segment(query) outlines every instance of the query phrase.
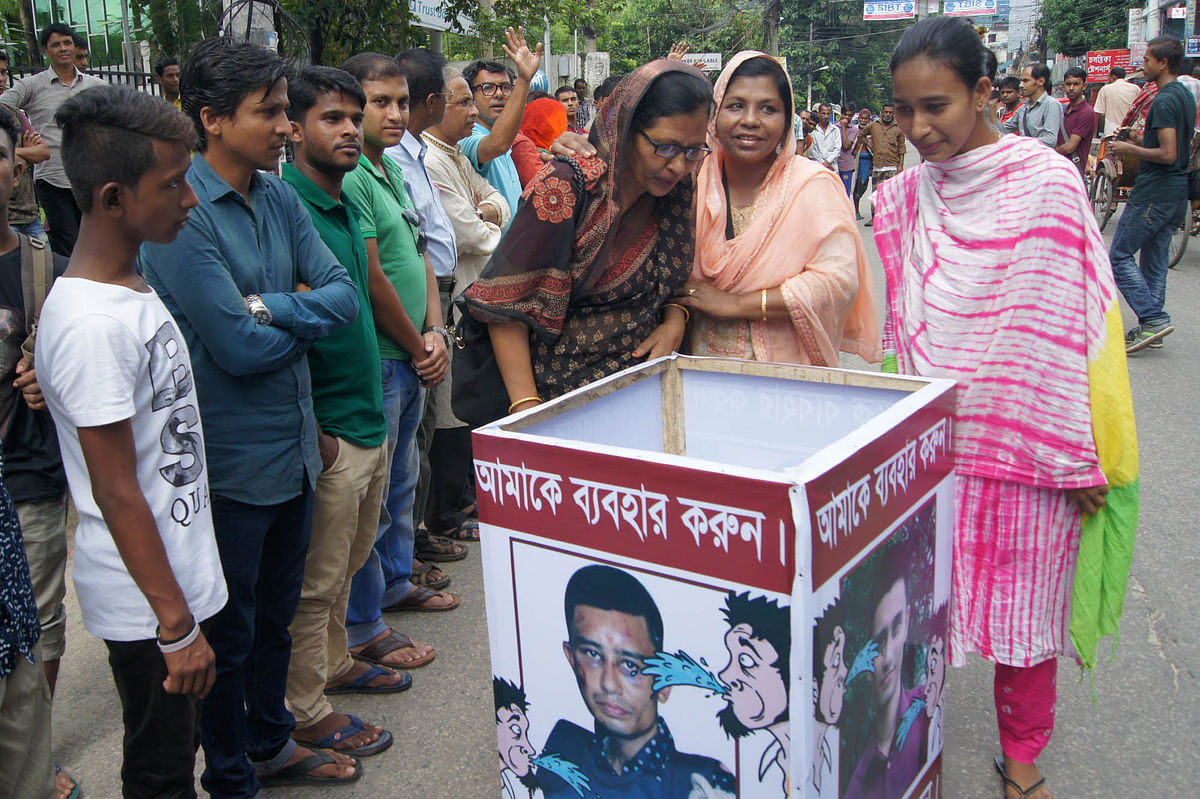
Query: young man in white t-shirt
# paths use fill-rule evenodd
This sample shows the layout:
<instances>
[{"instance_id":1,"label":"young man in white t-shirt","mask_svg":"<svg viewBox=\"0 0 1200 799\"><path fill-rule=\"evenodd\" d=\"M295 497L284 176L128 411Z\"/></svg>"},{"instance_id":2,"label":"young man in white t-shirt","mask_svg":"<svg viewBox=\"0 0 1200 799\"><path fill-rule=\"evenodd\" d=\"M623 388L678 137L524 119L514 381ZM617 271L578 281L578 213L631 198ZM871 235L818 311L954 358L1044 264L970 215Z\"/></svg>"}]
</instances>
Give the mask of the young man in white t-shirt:
<instances>
[{"instance_id":1,"label":"young man in white t-shirt","mask_svg":"<svg viewBox=\"0 0 1200 799\"><path fill-rule=\"evenodd\" d=\"M185 178L196 136L190 121L167 102L125 87L105 86L82 92L65 101L55 116L63 132L64 166L84 218L68 270L55 283L40 314L35 373L56 424L71 492L79 514L73 575L85 626L106 642L125 723L123 775L124 797L194 796L194 769L200 701L215 681L215 658L200 626L225 605L227 593L212 525L202 429L186 343L170 313L137 272L137 252L143 241L171 242L182 229L198 199Z\"/></svg>"}]
</instances>

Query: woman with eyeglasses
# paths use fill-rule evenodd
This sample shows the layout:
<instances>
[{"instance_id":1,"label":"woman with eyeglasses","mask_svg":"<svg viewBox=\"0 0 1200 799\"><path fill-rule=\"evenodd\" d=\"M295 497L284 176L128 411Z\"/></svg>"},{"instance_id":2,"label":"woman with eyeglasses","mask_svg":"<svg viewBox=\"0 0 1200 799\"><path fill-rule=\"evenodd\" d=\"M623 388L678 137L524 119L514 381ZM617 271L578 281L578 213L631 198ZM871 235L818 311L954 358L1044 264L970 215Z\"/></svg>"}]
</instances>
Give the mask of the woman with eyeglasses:
<instances>
[{"instance_id":1,"label":"woman with eyeglasses","mask_svg":"<svg viewBox=\"0 0 1200 799\"><path fill-rule=\"evenodd\" d=\"M465 292L465 305L474 318L487 324L512 413L612 374L644 359L670 354L681 344L688 313L675 300L688 278L693 261L692 172L709 152L704 136L713 100L710 82L695 67L663 59L644 66L625 78L600 108L589 139L598 151L596 157L561 158L548 163L524 191L524 200L482 276Z\"/></svg>"},{"instance_id":2,"label":"woman with eyeglasses","mask_svg":"<svg viewBox=\"0 0 1200 799\"><path fill-rule=\"evenodd\" d=\"M687 343L690 353L838 367L840 350L855 353L869 361L880 361L880 342L869 267L848 198L836 174L807 159L795 156L791 83L776 60L760 52L744 51L732 59L716 83L716 111L708 127L708 142L713 151L697 174L696 252L694 272L679 301L692 311Z\"/></svg>"}]
</instances>

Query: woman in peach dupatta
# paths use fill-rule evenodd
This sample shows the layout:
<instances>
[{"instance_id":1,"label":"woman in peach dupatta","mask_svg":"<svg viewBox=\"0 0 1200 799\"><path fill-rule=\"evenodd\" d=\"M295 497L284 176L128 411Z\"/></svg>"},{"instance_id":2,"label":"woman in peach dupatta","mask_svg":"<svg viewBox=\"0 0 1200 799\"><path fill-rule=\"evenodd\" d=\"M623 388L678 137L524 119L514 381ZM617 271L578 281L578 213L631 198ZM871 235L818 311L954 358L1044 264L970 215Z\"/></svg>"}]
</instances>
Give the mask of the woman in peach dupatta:
<instances>
[{"instance_id":1,"label":"woman in peach dupatta","mask_svg":"<svg viewBox=\"0 0 1200 799\"><path fill-rule=\"evenodd\" d=\"M708 128L708 144L714 152L700 168L697 178L696 256L692 277L679 301L691 310L687 342L690 353L838 367L838 350L854 353L869 361L880 361L880 339L869 267L851 206L836 175L812 161L795 156L790 80L775 59L757 51L743 51L732 59L715 84L716 110Z\"/></svg>"}]
</instances>

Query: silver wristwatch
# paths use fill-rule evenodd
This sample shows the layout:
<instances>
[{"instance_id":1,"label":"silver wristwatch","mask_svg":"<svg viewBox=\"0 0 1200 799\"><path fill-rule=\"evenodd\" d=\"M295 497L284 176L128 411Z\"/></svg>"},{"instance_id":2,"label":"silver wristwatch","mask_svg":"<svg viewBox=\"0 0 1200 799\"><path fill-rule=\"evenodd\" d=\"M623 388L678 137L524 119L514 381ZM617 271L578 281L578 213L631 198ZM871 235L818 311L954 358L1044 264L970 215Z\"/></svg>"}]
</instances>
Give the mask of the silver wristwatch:
<instances>
[{"instance_id":1,"label":"silver wristwatch","mask_svg":"<svg viewBox=\"0 0 1200 799\"><path fill-rule=\"evenodd\" d=\"M422 331L423 333L432 332L438 333L443 339L448 352L452 349L453 343L453 338L449 330L442 326L429 326Z\"/></svg>"},{"instance_id":2,"label":"silver wristwatch","mask_svg":"<svg viewBox=\"0 0 1200 799\"><path fill-rule=\"evenodd\" d=\"M259 295L256 294L246 295L245 299L250 313L256 323L262 325L270 325L273 319L273 317L270 311Z\"/></svg>"}]
</instances>

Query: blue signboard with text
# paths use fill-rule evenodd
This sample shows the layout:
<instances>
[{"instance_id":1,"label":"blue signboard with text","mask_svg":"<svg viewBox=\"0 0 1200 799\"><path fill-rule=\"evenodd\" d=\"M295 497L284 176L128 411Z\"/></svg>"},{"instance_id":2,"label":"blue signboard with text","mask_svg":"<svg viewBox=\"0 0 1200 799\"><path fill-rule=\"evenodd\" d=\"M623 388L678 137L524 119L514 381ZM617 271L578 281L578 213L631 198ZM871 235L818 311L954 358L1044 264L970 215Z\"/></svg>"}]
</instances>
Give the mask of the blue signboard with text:
<instances>
[{"instance_id":1,"label":"blue signboard with text","mask_svg":"<svg viewBox=\"0 0 1200 799\"><path fill-rule=\"evenodd\" d=\"M913 18L916 14L916 3L912 0L901 0L897 2L878 2L868 1L864 5L863 19L869 21Z\"/></svg>"},{"instance_id":2,"label":"blue signboard with text","mask_svg":"<svg viewBox=\"0 0 1200 799\"><path fill-rule=\"evenodd\" d=\"M997 0L945 0L945 15L950 16L965 16L969 17L995 15L997 11Z\"/></svg>"}]
</instances>

